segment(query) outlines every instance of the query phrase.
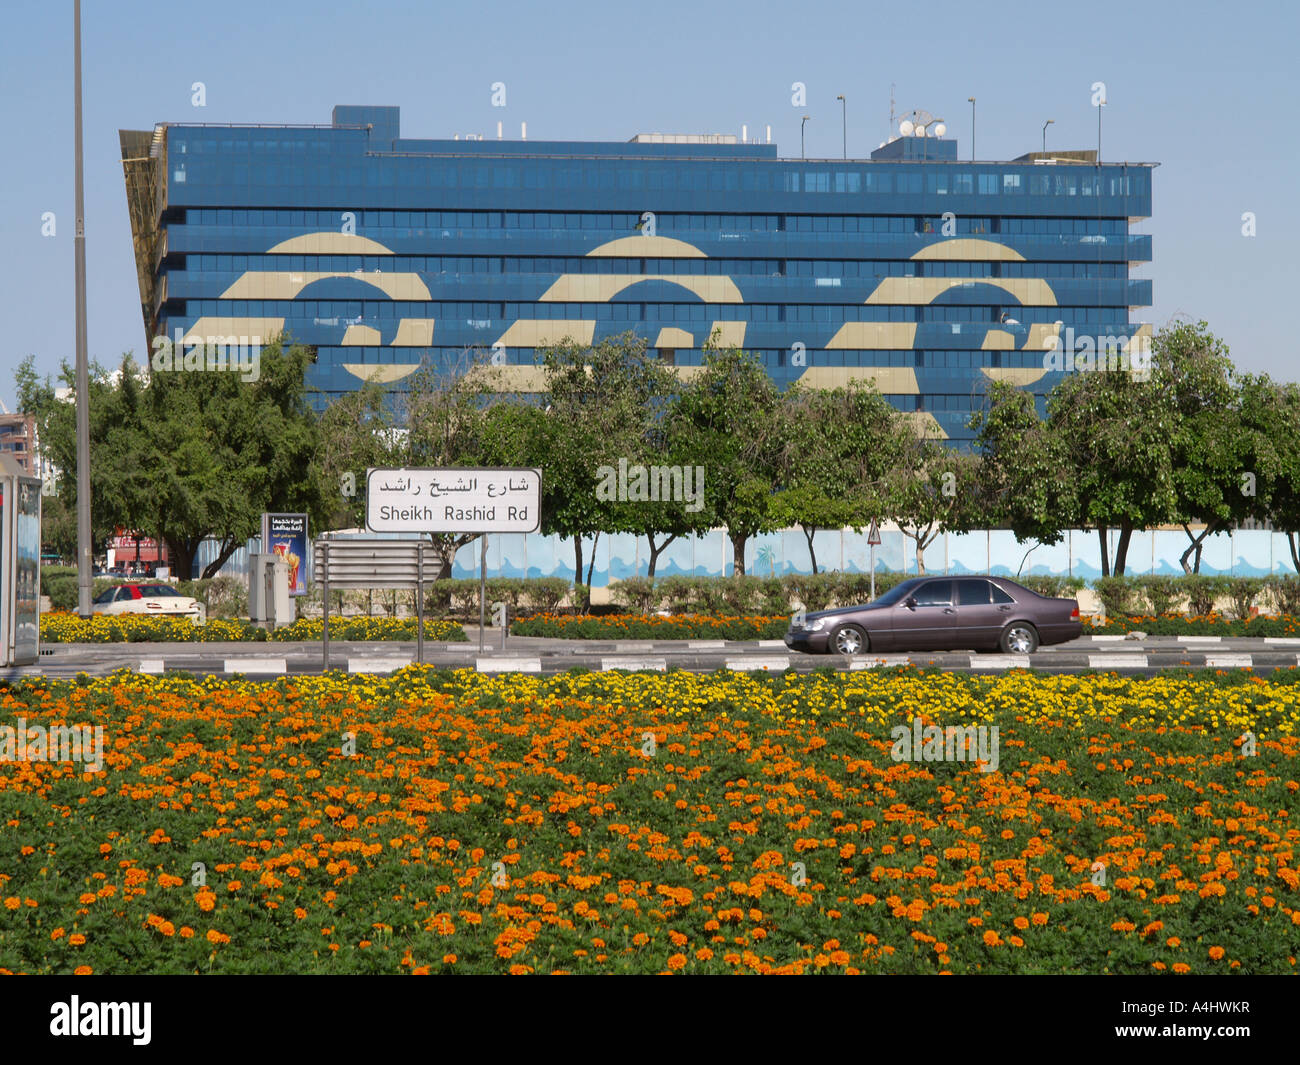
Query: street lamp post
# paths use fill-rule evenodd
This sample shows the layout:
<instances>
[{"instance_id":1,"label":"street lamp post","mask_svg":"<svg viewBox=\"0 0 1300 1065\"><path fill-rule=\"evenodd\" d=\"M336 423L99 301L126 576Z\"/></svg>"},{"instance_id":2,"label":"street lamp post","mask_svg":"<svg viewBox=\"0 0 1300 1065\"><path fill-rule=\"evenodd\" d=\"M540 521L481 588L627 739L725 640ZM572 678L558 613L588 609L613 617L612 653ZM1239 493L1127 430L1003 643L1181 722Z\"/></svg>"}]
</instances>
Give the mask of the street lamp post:
<instances>
[{"instance_id":1,"label":"street lamp post","mask_svg":"<svg viewBox=\"0 0 1300 1065\"><path fill-rule=\"evenodd\" d=\"M810 120L810 116L804 115L801 120L801 158L806 158L805 143L805 130L806 122Z\"/></svg>"},{"instance_id":2,"label":"street lamp post","mask_svg":"<svg viewBox=\"0 0 1300 1065\"><path fill-rule=\"evenodd\" d=\"M1043 139L1042 144L1042 150L1045 155L1046 149L1045 144L1046 130L1049 125L1054 124L1054 120L1050 119L1044 123L1042 130Z\"/></svg>"},{"instance_id":3,"label":"street lamp post","mask_svg":"<svg viewBox=\"0 0 1300 1065\"><path fill-rule=\"evenodd\" d=\"M74 0L74 138L75 231L74 240L76 419L78 542L77 553L78 577L78 613L84 619L92 616L92 564L88 413L88 366L86 310L86 270L84 224L84 195L82 130L81 40L80 0Z\"/></svg>"},{"instance_id":4,"label":"street lamp post","mask_svg":"<svg viewBox=\"0 0 1300 1065\"><path fill-rule=\"evenodd\" d=\"M972 106L972 124L971 155L972 163L975 159L975 128L976 112L975 110L976 98L971 96L968 100Z\"/></svg>"},{"instance_id":5,"label":"street lamp post","mask_svg":"<svg viewBox=\"0 0 1300 1065\"><path fill-rule=\"evenodd\" d=\"M846 97L842 94L835 97L842 103L842 121L843 153L843 158L847 161L847 136L846 113Z\"/></svg>"}]
</instances>

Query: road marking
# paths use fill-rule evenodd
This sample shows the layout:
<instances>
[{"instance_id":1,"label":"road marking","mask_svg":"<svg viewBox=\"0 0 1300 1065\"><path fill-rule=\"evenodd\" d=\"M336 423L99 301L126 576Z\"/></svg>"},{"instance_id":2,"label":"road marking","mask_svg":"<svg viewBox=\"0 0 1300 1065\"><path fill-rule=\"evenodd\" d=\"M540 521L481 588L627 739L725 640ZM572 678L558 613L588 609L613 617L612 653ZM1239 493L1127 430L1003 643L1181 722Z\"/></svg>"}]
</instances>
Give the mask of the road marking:
<instances>
[{"instance_id":1,"label":"road marking","mask_svg":"<svg viewBox=\"0 0 1300 1065\"><path fill-rule=\"evenodd\" d=\"M1223 638L1220 636L1177 636L1178 642L1191 644L1212 643L1221 643Z\"/></svg>"},{"instance_id":2,"label":"road marking","mask_svg":"<svg viewBox=\"0 0 1300 1065\"><path fill-rule=\"evenodd\" d=\"M653 651L654 647L653 642L616 642L615 647L616 651L622 653L628 652L635 653L647 653Z\"/></svg>"},{"instance_id":3,"label":"road marking","mask_svg":"<svg viewBox=\"0 0 1300 1065\"><path fill-rule=\"evenodd\" d=\"M1265 637L1264 641L1266 645L1295 645L1300 644L1300 639L1294 638L1279 638Z\"/></svg>"},{"instance_id":4,"label":"road marking","mask_svg":"<svg viewBox=\"0 0 1300 1065\"><path fill-rule=\"evenodd\" d=\"M541 672L540 657L478 657L476 661L476 671L481 672Z\"/></svg>"},{"instance_id":5,"label":"road marking","mask_svg":"<svg viewBox=\"0 0 1300 1065\"><path fill-rule=\"evenodd\" d=\"M880 667L885 668L896 666L906 666L911 664L910 657L906 655L884 655L869 657L853 657L850 661L850 670L867 669Z\"/></svg>"},{"instance_id":6,"label":"road marking","mask_svg":"<svg viewBox=\"0 0 1300 1065\"><path fill-rule=\"evenodd\" d=\"M781 640L761 640L757 641L759 648L766 648L785 649L786 645L783 639Z\"/></svg>"},{"instance_id":7,"label":"road marking","mask_svg":"<svg viewBox=\"0 0 1300 1065\"><path fill-rule=\"evenodd\" d=\"M224 672L231 674L235 673L256 674L287 674L286 658L228 658L224 660Z\"/></svg>"},{"instance_id":8,"label":"road marking","mask_svg":"<svg viewBox=\"0 0 1300 1065\"><path fill-rule=\"evenodd\" d=\"M1251 654L1235 654L1213 655L1206 654L1204 663L1207 668L1213 667L1228 668L1252 668L1253 660Z\"/></svg>"},{"instance_id":9,"label":"road marking","mask_svg":"<svg viewBox=\"0 0 1300 1065\"><path fill-rule=\"evenodd\" d=\"M137 672L149 674L161 674L165 672L164 661L162 658L144 658L140 660Z\"/></svg>"},{"instance_id":10,"label":"road marking","mask_svg":"<svg viewBox=\"0 0 1300 1065\"><path fill-rule=\"evenodd\" d=\"M1127 635L1091 635L1090 640L1097 642L1116 642L1125 640Z\"/></svg>"},{"instance_id":11,"label":"road marking","mask_svg":"<svg viewBox=\"0 0 1300 1065\"><path fill-rule=\"evenodd\" d=\"M605 671L620 669L635 671L666 671L666 659L662 657L641 657L624 655L626 656L606 656L601 658L601 669Z\"/></svg>"},{"instance_id":12,"label":"road marking","mask_svg":"<svg viewBox=\"0 0 1300 1065\"><path fill-rule=\"evenodd\" d=\"M360 657L348 659L348 673L391 673L411 665L413 661L412 657L396 656L382 657Z\"/></svg>"},{"instance_id":13,"label":"road marking","mask_svg":"<svg viewBox=\"0 0 1300 1065\"><path fill-rule=\"evenodd\" d=\"M688 649L724 649L726 645L726 641L722 640L706 640L702 641L688 641Z\"/></svg>"},{"instance_id":14,"label":"road marking","mask_svg":"<svg viewBox=\"0 0 1300 1065\"><path fill-rule=\"evenodd\" d=\"M970 655L970 669L985 667L992 668L1029 668L1030 660L1028 655L1007 654Z\"/></svg>"},{"instance_id":15,"label":"road marking","mask_svg":"<svg viewBox=\"0 0 1300 1065\"><path fill-rule=\"evenodd\" d=\"M1147 656L1143 654L1089 654L1088 659L1089 668L1147 668Z\"/></svg>"},{"instance_id":16,"label":"road marking","mask_svg":"<svg viewBox=\"0 0 1300 1065\"><path fill-rule=\"evenodd\" d=\"M734 671L753 671L762 670L783 671L790 666L790 656L756 656L731 657L725 658L725 668Z\"/></svg>"}]
</instances>

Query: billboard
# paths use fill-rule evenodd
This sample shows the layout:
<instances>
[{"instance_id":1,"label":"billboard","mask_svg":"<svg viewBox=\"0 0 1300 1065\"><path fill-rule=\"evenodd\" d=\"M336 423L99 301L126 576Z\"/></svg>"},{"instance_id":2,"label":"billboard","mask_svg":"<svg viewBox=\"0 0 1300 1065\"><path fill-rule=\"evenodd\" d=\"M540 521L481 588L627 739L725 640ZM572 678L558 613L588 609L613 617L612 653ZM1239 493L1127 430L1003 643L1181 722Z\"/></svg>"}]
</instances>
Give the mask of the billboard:
<instances>
[{"instance_id":1,"label":"billboard","mask_svg":"<svg viewBox=\"0 0 1300 1065\"><path fill-rule=\"evenodd\" d=\"M264 552L274 553L284 559L289 565L289 594L294 597L307 594L308 576L308 519L306 514L288 514L266 513L262 515L262 543Z\"/></svg>"}]
</instances>

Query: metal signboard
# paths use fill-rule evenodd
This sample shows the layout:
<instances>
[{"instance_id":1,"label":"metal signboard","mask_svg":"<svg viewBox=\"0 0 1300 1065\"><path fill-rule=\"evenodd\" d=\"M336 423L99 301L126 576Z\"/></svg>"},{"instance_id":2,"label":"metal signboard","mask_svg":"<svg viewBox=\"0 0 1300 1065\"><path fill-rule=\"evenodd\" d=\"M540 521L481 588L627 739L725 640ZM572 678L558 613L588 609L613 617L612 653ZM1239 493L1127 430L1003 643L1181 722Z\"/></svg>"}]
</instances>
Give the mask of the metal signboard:
<instances>
[{"instance_id":1,"label":"metal signboard","mask_svg":"<svg viewBox=\"0 0 1300 1065\"><path fill-rule=\"evenodd\" d=\"M541 470L526 468L492 468L394 469L372 468L367 471L366 528L372 532L471 533L533 533L540 527Z\"/></svg>"}]
</instances>

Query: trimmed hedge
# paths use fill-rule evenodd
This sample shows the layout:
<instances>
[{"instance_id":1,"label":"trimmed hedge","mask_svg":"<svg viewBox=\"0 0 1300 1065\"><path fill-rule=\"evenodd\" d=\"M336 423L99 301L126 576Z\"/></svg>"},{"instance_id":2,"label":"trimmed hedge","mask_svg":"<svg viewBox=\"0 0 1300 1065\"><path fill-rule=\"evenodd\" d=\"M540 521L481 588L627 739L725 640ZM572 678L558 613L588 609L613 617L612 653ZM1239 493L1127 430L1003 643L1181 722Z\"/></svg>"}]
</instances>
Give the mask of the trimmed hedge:
<instances>
[{"instance_id":1,"label":"trimmed hedge","mask_svg":"<svg viewBox=\"0 0 1300 1065\"><path fill-rule=\"evenodd\" d=\"M1083 635L1121 635L1131 631L1141 631L1153 636L1203 635L1229 637L1283 637L1300 638L1300 616L1262 616L1240 618L1211 613L1206 615L1190 616L1178 614L1159 616L1142 615L1110 617L1102 624L1084 622Z\"/></svg>"}]
</instances>

